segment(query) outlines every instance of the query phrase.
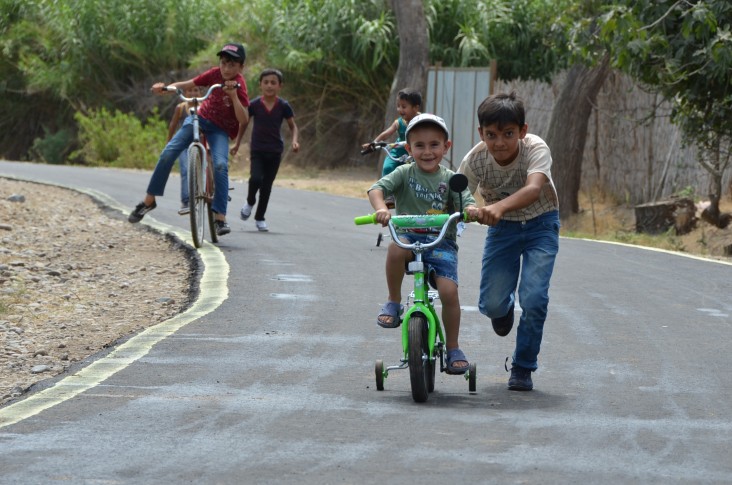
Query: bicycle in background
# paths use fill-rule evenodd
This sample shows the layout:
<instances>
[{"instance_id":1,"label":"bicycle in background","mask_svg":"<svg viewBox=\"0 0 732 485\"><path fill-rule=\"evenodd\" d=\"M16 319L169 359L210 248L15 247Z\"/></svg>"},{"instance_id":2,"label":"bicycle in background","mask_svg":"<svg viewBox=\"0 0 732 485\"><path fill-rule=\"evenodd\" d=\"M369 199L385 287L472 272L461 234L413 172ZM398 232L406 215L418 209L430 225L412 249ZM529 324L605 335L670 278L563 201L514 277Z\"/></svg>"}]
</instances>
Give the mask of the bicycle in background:
<instances>
[{"instance_id":1,"label":"bicycle in background","mask_svg":"<svg viewBox=\"0 0 732 485\"><path fill-rule=\"evenodd\" d=\"M213 200L215 189L213 170L213 166L209 158L208 149L199 127L198 109L201 103L207 99L214 90L222 88L224 84L213 84L203 97L186 97L181 89L170 86L163 87L163 91L176 92L182 101L190 103L189 113L192 117L193 139L187 150L188 160L189 211L192 240L195 247L199 248L203 245L206 220L208 221L210 236L213 243L219 242L214 223L214 214L211 206Z\"/></svg>"}]
</instances>

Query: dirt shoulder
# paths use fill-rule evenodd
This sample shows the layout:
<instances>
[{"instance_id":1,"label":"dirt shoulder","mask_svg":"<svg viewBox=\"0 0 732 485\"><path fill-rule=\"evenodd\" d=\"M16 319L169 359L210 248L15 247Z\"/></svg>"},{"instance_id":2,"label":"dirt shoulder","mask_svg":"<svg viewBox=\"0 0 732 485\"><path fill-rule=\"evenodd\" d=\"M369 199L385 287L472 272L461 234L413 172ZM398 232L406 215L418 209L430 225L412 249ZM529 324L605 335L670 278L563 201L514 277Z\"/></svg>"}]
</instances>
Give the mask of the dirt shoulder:
<instances>
[{"instance_id":1,"label":"dirt shoulder","mask_svg":"<svg viewBox=\"0 0 732 485\"><path fill-rule=\"evenodd\" d=\"M0 405L22 395L35 383L64 372L71 366L150 326L166 320L186 309L195 297L197 283L191 278L195 273L195 262L191 252L182 245L142 226L129 224L121 214L103 208L88 196L67 189L0 178Z\"/></svg>"}]
</instances>

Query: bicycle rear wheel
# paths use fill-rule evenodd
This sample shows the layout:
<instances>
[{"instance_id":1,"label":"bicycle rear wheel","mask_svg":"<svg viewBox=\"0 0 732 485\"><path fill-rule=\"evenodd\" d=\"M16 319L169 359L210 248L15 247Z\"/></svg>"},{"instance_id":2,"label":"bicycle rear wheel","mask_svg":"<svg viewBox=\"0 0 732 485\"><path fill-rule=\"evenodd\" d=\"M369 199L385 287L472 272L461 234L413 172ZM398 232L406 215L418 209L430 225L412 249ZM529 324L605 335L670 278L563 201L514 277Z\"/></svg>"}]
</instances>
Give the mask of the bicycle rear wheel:
<instances>
[{"instance_id":1,"label":"bicycle rear wheel","mask_svg":"<svg viewBox=\"0 0 732 485\"><path fill-rule=\"evenodd\" d=\"M412 395L415 402L424 402L428 399L429 393L429 386L430 366L428 342L428 329L427 322L424 316L420 314L413 314L410 319L408 325L408 362L409 366Z\"/></svg>"},{"instance_id":2,"label":"bicycle rear wheel","mask_svg":"<svg viewBox=\"0 0 732 485\"><path fill-rule=\"evenodd\" d=\"M204 154L200 146L192 145L189 149L188 155L189 167L188 173L189 193L189 201L191 232L193 243L196 248L200 248L203 243L203 237L207 210L205 186L205 175L203 171L203 158Z\"/></svg>"},{"instance_id":3,"label":"bicycle rear wheel","mask_svg":"<svg viewBox=\"0 0 732 485\"><path fill-rule=\"evenodd\" d=\"M215 191L215 181L213 171L213 166L210 161L206 163L206 204L211 240L214 244L218 242L218 236L216 230L214 212L212 207Z\"/></svg>"}]
</instances>

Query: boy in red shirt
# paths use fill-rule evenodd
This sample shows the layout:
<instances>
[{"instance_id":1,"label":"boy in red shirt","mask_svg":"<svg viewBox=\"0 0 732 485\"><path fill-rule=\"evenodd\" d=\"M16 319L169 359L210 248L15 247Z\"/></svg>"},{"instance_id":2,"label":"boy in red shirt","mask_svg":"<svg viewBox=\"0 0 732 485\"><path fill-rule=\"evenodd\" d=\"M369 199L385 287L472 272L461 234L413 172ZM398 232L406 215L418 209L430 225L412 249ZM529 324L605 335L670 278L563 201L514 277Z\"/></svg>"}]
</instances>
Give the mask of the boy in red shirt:
<instances>
[{"instance_id":1,"label":"boy in red shirt","mask_svg":"<svg viewBox=\"0 0 732 485\"><path fill-rule=\"evenodd\" d=\"M225 84L223 88L215 90L201 105L198 110L200 130L206 137L213 160L215 191L212 208L215 214L215 227L218 236L230 233L230 229L225 219L228 201L228 139L236 137L240 123L247 123L249 118L247 109L249 102L246 85L242 72L246 56L244 46L236 43L228 43L217 54L219 58L219 66L211 69L190 80L173 83L169 85L184 90L197 86L209 86L215 84ZM191 117L189 116L175 135L167 144L161 154L150 180L144 200L138 204L128 217L128 222L137 223L150 211L156 207L155 196L162 196L172 167L181 153L188 148L193 138ZM169 92L162 89L167 85L160 82L154 84L150 91L159 95Z\"/></svg>"}]
</instances>

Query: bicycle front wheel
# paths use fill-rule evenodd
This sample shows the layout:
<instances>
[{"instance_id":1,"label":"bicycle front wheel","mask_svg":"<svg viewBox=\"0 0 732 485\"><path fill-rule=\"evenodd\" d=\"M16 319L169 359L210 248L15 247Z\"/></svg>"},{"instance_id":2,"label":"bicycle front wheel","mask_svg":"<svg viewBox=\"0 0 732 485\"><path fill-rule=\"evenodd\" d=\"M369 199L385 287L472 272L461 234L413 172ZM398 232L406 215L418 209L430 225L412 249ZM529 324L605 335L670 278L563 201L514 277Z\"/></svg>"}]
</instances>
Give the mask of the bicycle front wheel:
<instances>
[{"instance_id":1,"label":"bicycle front wheel","mask_svg":"<svg viewBox=\"0 0 732 485\"><path fill-rule=\"evenodd\" d=\"M412 395L415 402L424 402L428 399L429 393L429 386L430 366L428 340L428 327L426 319L422 314L413 314L408 323L408 362L409 366Z\"/></svg>"},{"instance_id":2,"label":"bicycle front wheel","mask_svg":"<svg viewBox=\"0 0 732 485\"><path fill-rule=\"evenodd\" d=\"M215 218L214 213L212 209L212 203L207 201L206 205L210 232L211 240L214 244L218 242L218 236L216 231L215 222Z\"/></svg>"},{"instance_id":3,"label":"bicycle front wheel","mask_svg":"<svg viewBox=\"0 0 732 485\"><path fill-rule=\"evenodd\" d=\"M189 149L188 154L189 168L188 172L190 221L191 227L191 232L193 243L196 248L200 248L203 243L203 239L205 226L205 219L207 215L207 210L205 184L206 183L203 165L204 154L200 146L192 145Z\"/></svg>"}]
</instances>

